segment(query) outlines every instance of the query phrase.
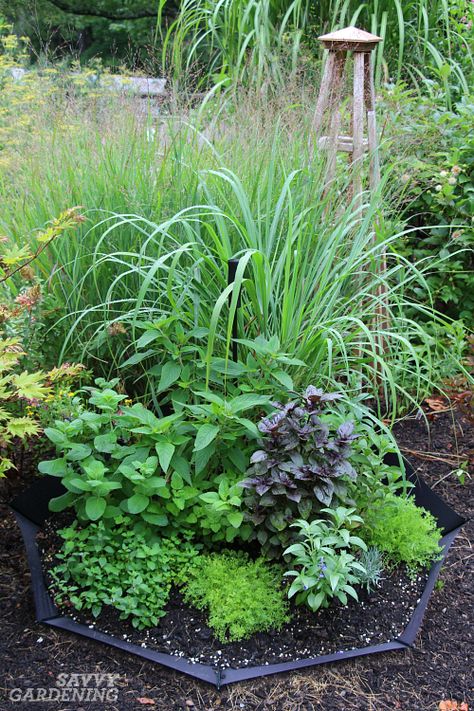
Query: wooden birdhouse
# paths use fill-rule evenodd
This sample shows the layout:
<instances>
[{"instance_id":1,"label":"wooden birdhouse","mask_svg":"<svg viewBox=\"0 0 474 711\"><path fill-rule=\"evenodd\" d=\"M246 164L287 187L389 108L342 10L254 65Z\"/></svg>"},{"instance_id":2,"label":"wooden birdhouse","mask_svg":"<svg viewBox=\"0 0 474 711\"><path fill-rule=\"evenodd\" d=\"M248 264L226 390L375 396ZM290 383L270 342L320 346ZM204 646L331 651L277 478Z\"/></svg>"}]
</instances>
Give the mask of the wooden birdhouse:
<instances>
[{"instance_id":1,"label":"wooden birdhouse","mask_svg":"<svg viewBox=\"0 0 474 711\"><path fill-rule=\"evenodd\" d=\"M328 51L315 112L313 127L314 141L318 149L328 151L327 181L331 181L335 174L337 152L344 152L348 154L353 168L353 194L357 204L361 206L363 189L362 176L362 165L364 154L368 151L370 164L370 189L375 190L380 181L380 170L378 154L376 127L374 78L372 53L382 38L354 27L348 27L317 38ZM352 101L349 105L350 116L348 133L341 135L341 112L343 103L348 101L344 94L344 77L348 72L348 64L351 57L353 61L353 72ZM326 132L323 136L323 128Z\"/></svg>"}]
</instances>

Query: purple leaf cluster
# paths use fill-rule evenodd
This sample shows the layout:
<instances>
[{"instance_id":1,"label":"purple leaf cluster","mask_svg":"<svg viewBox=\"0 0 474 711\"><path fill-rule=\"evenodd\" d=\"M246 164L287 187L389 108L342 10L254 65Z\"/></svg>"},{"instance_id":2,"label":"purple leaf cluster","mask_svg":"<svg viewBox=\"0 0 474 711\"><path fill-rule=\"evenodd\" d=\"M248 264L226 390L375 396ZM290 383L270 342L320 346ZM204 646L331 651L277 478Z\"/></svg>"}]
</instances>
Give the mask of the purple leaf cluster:
<instances>
[{"instance_id":1,"label":"purple leaf cluster","mask_svg":"<svg viewBox=\"0 0 474 711\"><path fill-rule=\"evenodd\" d=\"M254 535L265 549L285 547L291 537L288 528L295 518L310 519L320 508L331 505L334 498L344 500L347 479L356 479L356 473L349 460L352 452L351 444L356 437L353 423L349 421L332 427L321 419L320 415L325 408L342 397L339 393L326 393L310 385L299 399L285 404L273 403L276 410L272 415L261 420L258 427L263 436L260 442L261 448L252 455L247 477L240 485L247 491L243 499L247 509L246 519L254 525Z\"/></svg>"}]
</instances>

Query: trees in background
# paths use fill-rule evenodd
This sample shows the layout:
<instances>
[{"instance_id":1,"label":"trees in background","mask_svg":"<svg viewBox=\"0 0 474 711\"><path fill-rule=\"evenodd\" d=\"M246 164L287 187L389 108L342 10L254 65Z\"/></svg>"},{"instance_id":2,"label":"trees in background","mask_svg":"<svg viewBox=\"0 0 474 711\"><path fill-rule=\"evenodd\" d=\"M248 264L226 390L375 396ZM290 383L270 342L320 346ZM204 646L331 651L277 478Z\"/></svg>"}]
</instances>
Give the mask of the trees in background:
<instances>
[{"instance_id":1,"label":"trees in background","mask_svg":"<svg viewBox=\"0 0 474 711\"><path fill-rule=\"evenodd\" d=\"M40 56L44 54L51 58L62 58L72 55L86 61L99 56L105 64L125 64L133 66L149 63L153 66L153 57L149 50L155 44L157 27L158 7L156 0L75 0L17 0L13 3L8 0L0 0L0 15L13 24L17 34L30 38L33 55ZM164 3L162 22L166 23L167 19L175 14L179 5L178 1L172 0Z\"/></svg>"}]
</instances>

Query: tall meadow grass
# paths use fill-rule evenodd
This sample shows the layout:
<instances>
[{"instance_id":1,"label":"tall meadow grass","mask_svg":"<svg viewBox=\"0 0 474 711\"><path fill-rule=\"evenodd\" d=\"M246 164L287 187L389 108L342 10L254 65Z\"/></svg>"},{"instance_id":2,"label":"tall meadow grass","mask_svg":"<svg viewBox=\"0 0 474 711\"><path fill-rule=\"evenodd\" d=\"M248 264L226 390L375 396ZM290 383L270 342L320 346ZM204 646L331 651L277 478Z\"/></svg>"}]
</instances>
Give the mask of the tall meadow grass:
<instances>
[{"instance_id":1,"label":"tall meadow grass","mask_svg":"<svg viewBox=\"0 0 474 711\"><path fill-rule=\"evenodd\" d=\"M308 0L218 0L187 0L181 4L177 17L168 27L163 25L162 16L165 0L159 2L156 39L161 48L163 72L171 75L181 88L191 81L210 83L234 81L255 83L258 87L270 83L281 87L289 75L294 77L301 63L301 50L318 56L317 35L349 25L357 25L383 38L375 54L376 85L380 85L381 79L409 80L422 91L432 91L433 80L442 84L448 108L452 106L452 93L468 93L474 70L474 49L472 35L473 6L469 0L457 0L453 3L443 0L372 0L362 3L351 0L325 0L315 3Z\"/></svg>"},{"instance_id":2,"label":"tall meadow grass","mask_svg":"<svg viewBox=\"0 0 474 711\"><path fill-rule=\"evenodd\" d=\"M442 317L405 297L408 285L424 284L423 270L398 256L393 248L399 236L381 217L390 184L389 165L379 193L365 199L363 212L348 203L346 189L351 173L343 166L330 191L325 191L325 163L319 158L309 162L310 130L314 97L296 91L268 102L258 91L207 97L199 106L162 109L145 101L142 107L124 97L51 103L37 110L34 135L25 135L0 183L1 229L20 244L67 206L81 205L88 220L82 230L55 242L35 265L60 307L60 323L64 337L58 348L58 359L80 358L107 375L121 374L143 392L152 394L156 384L149 370L167 358L166 352L139 355L143 321L163 323L177 318L186 330L196 329L204 339L203 368L209 375L212 356L228 357L233 317L237 312L239 336L246 341L259 335L277 339L281 350L307 363L295 373L295 386L314 382L327 388L342 383L353 397L369 393L392 419L402 410L414 406L434 385L440 346L422 326L426 316L442 322ZM227 259L240 258L235 285L227 286ZM389 269L382 276L377 268L384 251ZM381 305L389 317L380 321ZM242 358L249 344L240 344Z\"/></svg>"}]
</instances>

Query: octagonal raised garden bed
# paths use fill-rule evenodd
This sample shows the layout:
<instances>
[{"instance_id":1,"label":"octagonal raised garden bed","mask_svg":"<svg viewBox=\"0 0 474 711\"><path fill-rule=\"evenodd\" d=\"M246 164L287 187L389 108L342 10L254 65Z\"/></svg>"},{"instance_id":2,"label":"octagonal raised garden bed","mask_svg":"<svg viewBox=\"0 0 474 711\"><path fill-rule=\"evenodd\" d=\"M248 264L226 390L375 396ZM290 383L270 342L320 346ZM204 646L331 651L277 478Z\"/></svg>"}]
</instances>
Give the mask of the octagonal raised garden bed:
<instances>
[{"instance_id":1,"label":"octagonal raised garden bed","mask_svg":"<svg viewBox=\"0 0 474 711\"><path fill-rule=\"evenodd\" d=\"M24 540L31 573L37 620L52 627L64 629L182 672L220 687L227 684L253 678L337 661L365 655L404 649L411 646L421 625L423 616L438 575L452 543L465 520L459 516L420 479L416 478L410 465L406 463L407 476L415 483L414 494L416 503L428 510L434 515L443 533L440 543L443 547L442 557L431 568L423 582L423 588L409 614L401 632L385 642L374 644L275 663L266 662L252 666L251 661L237 668L201 663L192 658L155 650L144 644L135 643L120 636L99 631L95 626L82 623L60 613L50 596L45 580L37 535L51 514L48 508L49 500L65 492L58 479L51 477L41 478L13 501L12 506Z\"/></svg>"}]
</instances>

